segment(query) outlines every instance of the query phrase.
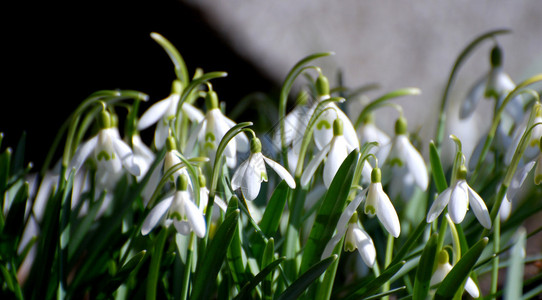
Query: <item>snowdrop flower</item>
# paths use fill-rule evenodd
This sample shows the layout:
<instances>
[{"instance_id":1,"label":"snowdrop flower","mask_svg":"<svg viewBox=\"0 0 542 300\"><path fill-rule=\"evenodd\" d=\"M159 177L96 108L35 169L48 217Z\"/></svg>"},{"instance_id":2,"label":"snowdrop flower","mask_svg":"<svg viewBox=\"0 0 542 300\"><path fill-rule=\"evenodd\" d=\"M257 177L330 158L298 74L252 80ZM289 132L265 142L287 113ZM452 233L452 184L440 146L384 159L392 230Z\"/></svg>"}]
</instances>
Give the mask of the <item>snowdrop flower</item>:
<instances>
[{"instance_id":1,"label":"snowdrop flower","mask_svg":"<svg viewBox=\"0 0 542 300\"><path fill-rule=\"evenodd\" d=\"M177 149L176 142L174 138L171 136L167 138L166 147L167 151L164 157L163 166L163 172L165 173L173 167L181 163L180 154ZM188 176L187 168L181 167L173 173L173 181L176 182L178 177L183 174ZM190 187L191 189L191 182L189 182Z\"/></svg>"},{"instance_id":2,"label":"snowdrop flower","mask_svg":"<svg viewBox=\"0 0 542 300\"><path fill-rule=\"evenodd\" d=\"M333 137L328 144L319 151L307 166L300 180L302 186L307 185L313 176L315 171L326 156L327 154L327 159L324 165L323 176L323 180L326 187L329 188L333 178L344 160L352 150L358 147L351 146L346 140L343 134L343 123L341 119L337 118L333 122Z\"/></svg>"},{"instance_id":3,"label":"snowdrop flower","mask_svg":"<svg viewBox=\"0 0 542 300\"><path fill-rule=\"evenodd\" d=\"M374 122L374 117L372 113L363 121L363 123L359 130L360 144L363 145L366 143L377 142L379 147L383 145L386 145L390 143L390 137L384 132L378 128ZM378 148L374 148L369 152L375 154Z\"/></svg>"},{"instance_id":4,"label":"snowdrop flower","mask_svg":"<svg viewBox=\"0 0 542 300\"><path fill-rule=\"evenodd\" d=\"M524 156L530 159L536 156L539 152L537 148L540 138L542 138L542 126L538 123L542 123L542 105L537 102L532 108L535 113L535 117L532 124L538 124L532 128L530 138L528 142L527 141L528 147L525 149ZM526 114L521 123L514 131L513 138L511 144L507 149L505 158L505 162L508 164L510 163L522 137L526 131L529 120L531 113Z\"/></svg>"},{"instance_id":5,"label":"snowdrop flower","mask_svg":"<svg viewBox=\"0 0 542 300\"><path fill-rule=\"evenodd\" d=\"M330 103L321 109L332 108L323 112L316 122L316 126L314 129L314 141L318 149L322 149L328 145L333 137L332 122L338 117L343 123L343 131L345 139L350 146L348 147L359 148L359 143L356 132L350 120L342 110L338 108L335 103ZM325 100L330 98L329 86L328 79L324 76L320 74L316 81L316 88L318 95L318 102Z\"/></svg>"},{"instance_id":6,"label":"snowdrop flower","mask_svg":"<svg viewBox=\"0 0 542 300\"><path fill-rule=\"evenodd\" d=\"M155 147L158 149L162 148L169 134L169 130L170 122L176 117L178 102L179 102L182 90L182 85L179 80L175 80L172 85L172 92L168 97L157 102L150 107L141 117L138 124L138 130L142 130L147 128L156 123L157 123L154 140ZM203 119L203 114L196 108L190 104L185 102L182 106L182 110L188 117L191 121L200 123Z\"/></svg>"},{"instance_id":7,"label":"snowdrop flower","mask_svg":"<svg viewBox=\"0 0 542 300\"><path fill-rule=\"evenodd\" d=\"M213 161L219 144L226 132L236 124L230 119L223 115L218 106L218 99L217 95L214 91L210 90L207 94L205 99L208 110L204 118L193 133L190 136L187 142L187 147L185 151L187 154L191 154L198 143L200 146L200 150L208 154L211 160ZM236 164L236 151L245 152L249 150L249 146L248 139L244 133L241 133L235 136L234 141L227 144L225 151L226 160L228 167L233 168Z\"/></svg>"},{"instance_id":8,"label":"snowdrop flower","mask_svg":"<svg viewBox=\"0 0 542 300\"><path fill-rule=\"evenodd\" d=\"M200 201L199 208L202 213L206 211L207 211L207 207L210 190L206 187L206 179L204 175L200 173L198 177L199 184L200 188ZM214 200L214 204L215 204L225 213L227 209L227 205L225 201L220 198L219 196L215 195ZM215 219L219 217L218 210L213 210L213 219Z\"/></svg>"},{"instance_id":9,"label":"snowdrop flower","mask_svg":"<svg viewBox=\"0 0 542 300\"><path fill-rule=\"evenodd\" d=\"M188 177L182 174L179 178L177 186L177 190L174 195L168 197L156 205L150 212L144 220L141 231L142 235L147 235L159 223L165 218L163 223L167 227L173 224L180 234L187 235L191 232L194 232L198 237L203 238L206 232L206 226L203 214L192 200L190 195L187 190L188 184Z\"/></svg>"},{"instance_id":10,"label":"snowdrop flower","mask_svg":"<svg viewBox=\"0 0 542 300\"><path fill-rule=\"evenodd\" d=\"M92 154L97 163L97 172L96 176L98 185L106 187L113 185L122 174L123 167L131 174L138 177L141 173L140 168L130 148L125 142L120 139L116 128L111 127L111 118L108 112L104 110L99 117L99 121L101 129L98 134L80 146L73 157L68 170L75 169L75 173L79 170L87 158Z\"/></svg>"},{"instance_id":11,"label":"snowdrop flower","mask_svg":"<svg viewBox=\"0 0 542 300\"><path fill-rule=\"evenodd\" d=\"M467 170L464 165L459 168L453 184L442 192L433 203L429 211L426 219L428 223L435 221L447 205L449 214L453 222L457 224L461 223L463 220L470 204L476 217L483 227L490 229L491 227L491 220L486 206L483 200L466 182Z\"/></svg>"},{"instance_id":12,"label":"snowdrop flower","mask_svg":"<svg viewBox=\"0 0 542 300\"><path fill-rule=\"evenodd\" d=\"M155 159L155 155L143 142L138 134L132 135L132 140L134 159L139 166L141 171L140 175L136 177L139 182L145 175L154 161Z\"/></svg>"},{"instance_id":13,"label":"snowdrop flower","mask_svg":"<svg viewBox=\"0 0 542 300\"><path fill-rule=\"evenodd\" d=\"M428 177L427 168L421 155L413 145L412 145L407 136L407 123L405 118L401 116L396 122L395 127L395 136L392 142L382 147L376 156L381 160L387 159L392 166L397 165L400 167L406 166L408 172L414 179L414 181L418 187L425 191L428 185Z\"/></svg>"},{"instance_id":14,"label":"snowdrop flower","mask_svg":"<svg viewBox=\"0 0 542 300\"><path fill-rule=\"evenodd\" d=\"M345 251L353 252L357 249L361 257L367 266L371 268L373 267L375 262L376 256L376 251L372 240L369 236L360 226L358 222L357 212L354 212L354 214L349 222L348 227L345 238L344 247Z\"/></svg>"},{"instance_id":15,"label":"snowdrop flower","mask_svg":"<svg viewBox=\"0 0 542 300\"><path fill-rule=\"evenodd\" d=\"M389 233L396 238L400 235L400 225L398 217L393 205L387 195L383 190L381 182L381 172L380 168L376 167L371 171L371 183L368 188L367 199L365 203L364 212L371 217L377 216L379 220Z\"/></svg>"},{"instance_id":16,"label":"snowdrop flower","mask_svg":"<svg viewBox=\"0 0 542 300\"><path fill-rule=\"evenodd\" d=\"M441 250L438 256L438 262L437 267L430 280L430 285L432 286L441 283L450 271L452 269L452 265L449 262L449 258L448 254L446 250ZM469 277L466 282L464 287L471 297L476 298L480 296L479 290L474 281Z\"/></svg>"},{"instance_id":17,"label":"snowdrop flower","mask_svg":"<svg viewBox=\"0 0 542 300\"><path fill-rule=\"evenodd\" d=\"M251 139L250 146L250 155L247 160L242 163L237 169L232 177L231 184L233 190L241 189L243 196L248 200L254 200L258 195L260 190L261 182L268 180L265 164L269 165L280 177L286 181L290 188L295 189L296 185L294 178L291 175L284 167L272 160L264 156L261 152L261 141L255 136Z\"/></svg>"}]
</instances>

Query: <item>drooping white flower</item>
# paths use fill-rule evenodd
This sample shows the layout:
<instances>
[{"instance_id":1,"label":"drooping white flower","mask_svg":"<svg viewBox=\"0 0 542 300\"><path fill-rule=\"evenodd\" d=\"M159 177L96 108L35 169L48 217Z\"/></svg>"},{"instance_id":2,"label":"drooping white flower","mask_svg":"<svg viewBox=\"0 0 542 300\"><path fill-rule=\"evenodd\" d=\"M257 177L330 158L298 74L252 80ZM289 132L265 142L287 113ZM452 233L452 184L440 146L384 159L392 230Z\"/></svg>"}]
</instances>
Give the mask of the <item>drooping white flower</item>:
<instances>
[{"instance_id":1,"label":"drooping white flower","mask_svg":"<svg viewBox=\"0 0 542 300\"><path fill-rule=\"evenodd\" d=\"M452 266L449 262L449 258L448 254L445 250L441 250L438 256L438 262L437 267L430 280L430 285L433 286L442 282L446 276L452 268ZM469 277L466 281L464 288L473 298L478 298L480 295L479 290L474 281Z\"/></svg>"},{"instance_id":2,"label":"drooping white flower","mask_svg":"<svg viewBox=\"0 0 542 300\"><path fill-rule=\"evenodd\" d=\"M470 205L476 217L482 226L488 229L491 229L491 220L486 206L483 200L466 182L467 171L465 166L461 166L457 173L457 177L451 186L450 186L441 193L433 203L429 211L426 219L428 223L435 221L447 205L448 207L448 212L453 222L457 224L462 222Z\"/></svg>"},{"instance_id":3,"label":"drooping white flower","mask_svg":"<svg viewBox=\"0 0 542 300\"><path fill-rule=\"evenodd\" d=\"M294 179L291 175L285 168L276 162L264 156L261 152L261 142L257 137L251 138L250 148L251 152L247 160L242 163L237 169L234 174L231 181L232 189L236 190L240 188L243 195L247 200L254 200L258 195L260 190L261 182L268 180L265 164L269 165L293 190L297 186Z\"/></svg>"},{"instance_id":4,"label":"drooping white flower","mask_svg":"<svg viewBox=\"0 0 542 300\"><path fill-rule=\"evenodd\" d=\"M377 216L379 220L387 231L396 238L400 235L400 225L398 217L394 207L386 193L383 190L381 182L381 171L378 167L374 167L371 173L371 184L369 185L364 210L365 214L371 217Z\"/></svg>"},{"instance_id":5,"label":"drooping white flower","mask_svg":"<svg viewBox=\"0 0 542 300\"><path fill-rule=\"evenodd\" d=\"M185 153L190 155L199 143L200 150L207 154L212 162L214 160L218 146L227 131L236 125L232 120L223 115L218 106L218 98L215 92L211 90L207 93L206 100L206 105L209 109L201 122L191 134L187 142ZM229 142L225 149L225 156L228 167L233 168L237 163L237 151L241 152L245 152L249 150L248 138L243 132L234 137L234 140Z\"/></svg>"},{"instance_id":6,"label":"drooping white flower","mask_svg":"<svg viewBox=\"0 0 542 300\"><path fill-rule=\"evenodd\" d=\"M423 158L416 148L412 145L407 136L407 125L405 117L401 117L396 121L395 128L395 136L392 142L380 148L377 154L379 160L388 160L392 166L406 167L409 173L413 178L417 186L426 191L428 184L428 177L427 168Z\"/></svg>"},{"instance_id":7,"label":"drooping white flower","mask_svg":"<svg viewBox=\"0 0 542 300\"><path fill-rule=\"evenodd\" d=\"M535 117L533 121L534 126L531 131L529 141L527 142L528 146L525 150L524 155L527 159L531 159L535 157L539 152L538 145L540 138L542 138L542 125L539 123L542 123L542 106L540 103L536 103L532 108L533 111L534 109ZM515 128L511 144L507 149L505 158L505 162L508 164L510 163L522 137L528 128L527 127L530 116L530 112L529 114L525 114L525 116L520 124Z\"/></svg>"},{"instance_id":8,"label":"drooping white flower","mask_svg":"<svg viewBox=\"0 0 542 300\"><path fill-rule=\"evenodd\" d=\"M120 139L118 132L116 128L111 127L111 120L108 112L102 111L99 120L101 128L98 134L81 145L76 152L67 170L75 169L75 173L79 170L88 157L92 155L97 164L97 184L100 186L108 187L115 182L122 173L123 166L131 175L138 176L142 173L131 149L125 142Z\"/></svg>"},{"instance_id":9,"label":"drooping white flower","mask_svg":"<svg viewBox=\"0 0 542 300\"><path fill-rule=\"evenodd\" d=\"M188 179L186 175L181 175L178 181L177 190L174 195L168 197L157 204L148 214L143 223L141 230L142 235L146 235L161 222L167 227L173 224L180 234L187 235L192 231L200 238L204 237L206 232L206 226L204 216L193 201L187 189L188 185Z\"/></svg>"},{"instance_id":10,"label":"drooping white flower","mask_svg":"<svg viewBox=\"0 0 542 300\"><path fill-rule=\"evenodd\" d=\"M142 130L147 128L156 123L157 123L155 132L154 143L157 149L161 149L163 146L169 134L169 130L170 122L176 117L178 104L181 96L182 88L181 82L179 80L175 80L172 85L172 92L168 97L157 102L151 106L149 108L141 117L138 124L138 130ZM182 106L182 110L188 117L191 121L200 123L203 119L203 114L195 107L190 104L185 102Z\"/></svg>"},{"instance_id":11,"label":"drooping white flower","mask_svg":"<svg viewBox=\"0 0 542 300\"><path fill-rule=\"evenodd\" d=\"M363 122L359 129L360 145L364 145L365 143L378 142L378 147L371 149L369 153L375 154L378 148L384 145L388 145L390 142L390 138L385 132L378 128L374 122L374 115L370 114Z\"/></svg>"},{"instance_id":12,"label":"drooping white flower","mask_svg":"<svg viewBox=\"0 0 542 300\"><path fill-rule=\"evenodd\" d=\"M343 123L341 119L337 118L333 122L333 137L328 144L315 154L315 156L307 166L301 177L300 182L302 186L307 185L318 167L327 155L327 159L324 165L323 176L323 182L328 189L339 168L350 152L357 148L352 146L346 141L346 140L343 134Z\"/></svg>"},{"instance_id":13,"label":"drooping white flower","mask_svg":"<svg viewBox=\"0 0 542 300\"><path fill-rule=\"evenodd\" d=\"M376 250L372 240L368 234L362 229L358 223L357 218L357 213L355 213L348 225L348 226L345 238L344 247L345 251L353 252L357 249L361 257L367 266L371 268L373 267L375 262L376 256Z\"/></svg>"},{"instance_id":14,"label":"drooping white flower","mask_svg":"<svg viewBox=\"0 0 542 300\"><path fill-rule=\"evenodd\" d=\"M327 110L322 113L315 123L314 134L313 132L314 141L318 149L321 149L328 145L333 137L333 133L332 124L335 119L340 118L343 124L343 135L349 147L359 148L359 141L355 130L348 116L334 103L330 103L321 108ZM317 103L330 98L328 78L320 74L316 81L316 88L318 95Z\"/></svg>"}]
</instances>

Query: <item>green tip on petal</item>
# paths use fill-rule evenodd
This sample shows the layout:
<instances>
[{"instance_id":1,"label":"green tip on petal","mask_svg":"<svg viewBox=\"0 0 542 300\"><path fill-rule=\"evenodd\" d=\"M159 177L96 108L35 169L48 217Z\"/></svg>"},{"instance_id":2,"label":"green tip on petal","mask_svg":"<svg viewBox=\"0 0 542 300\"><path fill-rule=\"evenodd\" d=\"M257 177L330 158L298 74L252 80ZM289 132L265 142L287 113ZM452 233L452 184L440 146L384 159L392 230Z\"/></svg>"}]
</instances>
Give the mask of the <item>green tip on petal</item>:
<instances>
[{"instance_id":1,"label":"green tip on petal","mask_svg":"<svg viewBox=\"0 0 542 300\"><path fill-rule=\"evenodd\" d=\"M364 125L367 124L373 124L374 122L374 115L373 113L369 113L365 115L362 121L362 122Z\"/></svg>"},{"instance_id":2,"label":"green tip on petal","mask_svg":"<svg viewBox=\"0 0 542 300\"><path fill-rule=\"evenodd\" d=\"M396 135L400 135L408 133L407 132L407 122L406 118L405 118L401 116L401 117L398 118L395 124L395 131Z\"/></svg>"},{"instance_id":3,"label":"green tip on petal","mask_svg":"<svg viewBox=\"0 0 542 300\"><path fill-rule=\"evenodd\" d=\"M167 152L168 151L178 150L177 149L176 142L174 138L175 137L169 136L166 141Z\"/></svg>"},{"instance_id":4,"label":"green tip on petal","mask_svg":"<svg viewBox=\"0 0 542 300\"><path fill-rule=\"evenodd\" d=\"M176 187L178 191L186 191L188 187L188 178L185 174L181 174L177 179Z\"/></svg>"},{"instance_id":5,"label":"green tip on petal","mask_svg":"<svg viewBox=\"0 0 542 300\"><path fill-rule=\"evenodd\" d=\"M198 181L199 181L200 188L203 187L207 186L206 185L206 177L202 174L201 173L198 177Z\"/></svg>"},{"instance_id":6,"label":"green tip on petal","mask_svg":"<svg viewBox=\"0 0 542 300\"><path fill-rule=\"evenodd\" d=\"M210 110L218 108L218 97L216 93L212 90L210 90L209 92L208 90L205 100L205 102L208 110Z\"/></svg>"},{"instance_id":7,"label":"green tip on petal","mask_svg":"<svg viewBox=\"0 0 542 300\"><path fill-rule=\"evenodd\" d=\"M456 176L458 180L465 180L467 177L467 168L463 165L461 165L458 170Z\"/></svg>"},{"instance_id":8,"label":"green tip on petal","mask_svg":"<svg viewBox=\"0 0 542 300\"><path fill-rule=\"evenodd\" d=\"M501 48L497 45L491 50L490 59L490 61L492 66L495 67L501 66L502 62L502 52Z\"/></svg>"},{"instance_id":9,"label":"green tip on petal","mask_svg":"<svg viewBox=\"0 0 542 300\"><path fill-rule=\"evenodd\" d=\"M441 250L438 255L438 263L440 264L444 264L449 262L449 256L447 251L445 250Z\"/></svg>"},{"instance_id":10,"label":"green tip on petal","mask_svg":"<svg viewBox=\"0 0 542 300\"><path fill-rule=\"evenodd\" d=\"M356 223L358 220L358 216L357 211L354 211L353 215L352 216L349 221L349 223Z\"/></svg>"},{"instance_id":11,"label":"green tip on petal","mask_svg":"<svg viewBox=\"0 0 542 300\"><path fill-rule=\"evenodd\" d=\"M364 210L365 214L369 215L370 216L374 216L376 214L376 210L374 206L370 205L365 205Z\"/></svg>"},{"instance_id":12,"label":"green tip on petal","mask_svg":"<svg viewBox=\"0 0 542 300\"><path fill-rule=\"evenodd\" d=\"M182 82L179 80L174 80L172 84L171 93L174 94L181 94L182 90Z\"/></svg>"},{"instance_id":13,"label":"green tip on petal","mask_svg":"<svg viewBox=\"0 0 542 300\"><path fill-rule=\"evenodd\" d=\"M350 240L346 240L344 246L344 250L347 252L352 252L356 250L357 248L356 244L351 242Z\"/></svg>"},{"instance_id":14,"label":"green tip on petal","mask_svg":"<svg viewBox=\"0 0 542 300\"><path fill-rule=\"evenodd\" d=\"M334 136L338 136L343 135L343 123L341 119L340 118L336 118L333 123L333 134Z\"/></svg>"},{"instance_id":15,"label":"green tip on petal","mask_svg":"<svg viewBox=\"0 0 542 300\"><path fill-rule=\"evenodd\" d=\"M100 128L105 129L110 128L111 126L111 117L109 113L105 109L101 111L98 117L98 121Z\"/></svg>"},{"instance_id":16,"label":"green tip on petal","mask_svg":"<svg viewBox=\"0 0 542 300\"><path fill-rule=\"evenodd\" d=\"M381 172L380 168L374 167L371 173L371 182L373 183L377 183L381 182Z\"/></svg>"},{"instance_id":17,"label":"green tip on petal","mask_svg":"<svg viewBox=\"0 0 542 300\"><path fill-rule=\"evenodd\" d=\"M318 94L318 96L322 96L329 95L329 83L327 77L323 76L325 75L320 74L316 80L316 90Z\"/></svg>"},{"instance_id":18,"label":"green tip on petal","mask_svg":"<svg viewBox=\"0 0 542 300\"><path fill-rule=\"evenodd\" d=\"M261 152L261 148L262 148L260 139L256 137L255 137L251 139L250 145L251 153L257 153Z\"/></svg>"}]
</instances>

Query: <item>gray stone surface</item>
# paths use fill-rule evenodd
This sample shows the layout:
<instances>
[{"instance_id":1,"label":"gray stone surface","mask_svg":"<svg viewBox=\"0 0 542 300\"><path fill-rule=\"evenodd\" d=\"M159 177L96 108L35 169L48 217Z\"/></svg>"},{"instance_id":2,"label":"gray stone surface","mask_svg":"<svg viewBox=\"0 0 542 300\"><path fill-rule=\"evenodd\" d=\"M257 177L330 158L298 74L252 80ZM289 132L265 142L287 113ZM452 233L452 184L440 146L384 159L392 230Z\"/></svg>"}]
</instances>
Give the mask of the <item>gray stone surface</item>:
<instances>
[{"instance_id":1,"label":"gray stone surface","mask_svg":"<svg viewBox=\"0 0 542 300\"><path fill-rule=\"evenodd\" d=\"M497 38L505 53L505 68L516 83L542 70L542 1L532 0L510 1L477 1L467 0L445 1L395 1L391 0L371 1L350 0L340 1L313 0L291 1L197 0L184 0L202 11L209 21L239 52L260 67L279 83L283 80L290 68L301 58L312 53L322 51L334 51L337 55L316 61L332 81L339 68L343 71L346 85L354 87L373 82L381 83L382 88L368 95L374 97L397 88L413 86L422 89L422 95L399 100L405 109L411 131L419 129L425 144L434 133L437 118L436 113L440 97L453 63L460 51L476 36L491 29L502 28L512 29L513 33ZM492 43L486 42L461 70L459 78L452 92L454 103L463 98L472 82L484 74L489 69L488 56ZM474 139L487 128L489 117L486 113L465 122L459 122L455 117L449 118L449 131L468 141ZM381 117L378 122L389 133L394 123L388 118ZM390 116L393 121L397 114L384 108L382 116ZM490 103L486 100L477 110L486 112ZM457 108L450 106L451 116L457 116Z\"/></svg>"}]
</instances>

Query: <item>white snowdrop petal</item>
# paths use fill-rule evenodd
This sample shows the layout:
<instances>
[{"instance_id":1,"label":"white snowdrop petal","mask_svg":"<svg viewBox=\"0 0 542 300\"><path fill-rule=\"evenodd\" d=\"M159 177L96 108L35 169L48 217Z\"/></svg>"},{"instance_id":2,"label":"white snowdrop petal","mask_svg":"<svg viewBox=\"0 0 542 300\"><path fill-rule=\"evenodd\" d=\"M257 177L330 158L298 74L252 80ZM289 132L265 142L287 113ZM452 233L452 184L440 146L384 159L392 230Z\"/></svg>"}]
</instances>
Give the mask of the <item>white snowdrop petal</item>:
<instances>
[{"instance_id":1,"label":"white snowdrop petal","mask_svg":"<svg viewBox=\"0 0 542 300\"><path fill-rule=\"evenodd\" d=\"M241 189L244 196L247 200L254 200L258 196L260 189L262 180L261 173L257 173L256 167L259 162L252 158L252 155L249 159L247 168L246 168L243 176L242 181ZM261 162L263 165L263 160Z\"/></svg>"},{"instance_id":2,"label":"white snowdrop petal","mask_svg":"<svg viewBox=\"0 0 542 300\"><path fill-rule=\"evenodd\" d=\"M486 75L476 81L474 85L469 91L466 98L461 105L459 114L459 118L462 119L469 118L467 117L471 116L480 100L484 97L485 89L486 84L488 79Z\"/></svg>"},{"instance_id":3,"label":"white snowdrop petal","mask_svg":"<svg viewBox=\"0 0 542 300\"><path fill-rule=\"evenodd\" d=\"M470 296L474 298L478 298L480 296L478 287L476 285L474 281L469 277L470 278L467 278L465 285L465 289L469 294Z\"/></svg>"},{"instance_id":4,"label":"white snowdrop petal","mask_svg":"<svg viewBox=\"0 0 542 300\"><path fill-rule=\"evenodd\" d=\"M331 143L331 147L326 160L323 171L323 181L328 189L339 168L345 159L348 155L347 149L346 142L345 138L341 136L337 136L332 139Z\"/></svg>"},{"instance_id":5,"label":"white snowdrop petal","mask_svg":"<svg viewBox=\"0 0 542 300\"><path fill-rule=\"evenodd\" d=\"M499 215L501 222L503 222L507 220L511 214L512 204L506 195L505 195L503 200L499 209Z\"/></svg>"},{"instance_id":6,"label":"white snowdrop petal","mask_svg":"<svg viewBox=\"0 0 542 300\"><path fill-rule=\"evenodd\" d=\"M428 185L428 177L427 168L422 156L414 146L407 140L404 148L405 154L405 160L406 165L410 172L414 177L416 183L421 189L425 191Z\"/></svg>"},{"instance_id":7,"label":"white snowdrop petal","mask_svg":"<svg viewBox=\"0 0 542 300\"><path fill-rule=\"evenodd\" d=\"M167 212L171 206L174 197L170 196L159 203L151 210L145 219L142 225L141 231L142 235L146 235L157 225Z\"/></svg>"},{"instance_id":8,"label":"white snowdrop petal","mask_svg":"<svg viewBox=\"0 0 542 300\"><path fill-rule=\"evenodd\" d=\"M293 189L297 188L296 187L296 184L294 179L290 173L281 165L274 161L264 156L263 155L263 159L267 164L269 166L284 180L285 180L289 187Z\"/></svg>"},{"instance_id":9,"label":"white snowdrop petal","mask_svg":"<svg viewBox=\"0 0 542 300\"><path fill-rule=\"evenodd\" d=\"M206 227L205 220L202 213L201 213L196 205L189 199L184 199L184 205L186 216L190 224L190 226L197 236L201 238L205 236L206 231Z\"/></svg>"},{"instance_id":10,"label":"white snowdrop petal","mask_svg":"<svg viewBox=\"0 0 542 300\"><path fill-rule=\"evenodd\" d=\"M227 205L225 201L221 198L220 197L215 195L214 199L214 203L224 212L226 212L227 208Z\"/></svg>"},{"instance_id":11,"label":"white snowdrop petal","mask_svg":"<svg viewBox=\"0 0 542 300\"><path fill-rule=\"evenodd\" d=\"M148 110L144 112L139 120L138 125L138 130L142 130L147 128L156 123L162 118L168 109L172 100L174 99L170 96L157 102L150 106Z\"/></svg>"},{"instance_id":12,"label":"white snowdrop petal","mask_svg":"<svg viewBox=\"0 0 542 300\"><path fill-rule=\"evenodd\" d=\"M353 233L355 237L356 241L357 248L359 253L366 265L372 268L375 262L376 254L376 250L373 243L372 239L367 235L367 233L357 226L353 229Z\"/></svg>"},{"instance_id":13,"label":"white snowdrop petal","mask_svg":"<svg viewBox=\"0 0 542 300\"><path fill-rule=\"evenodd\" d=\"M337 115L343 122L343 135L347 142L348 148L348 152L350 152L354 149L359 149L359 145L360 145L356 132L351 121L345 113L337 107Z\"/></svg>"},{"instance_id":14,"label":"white snowdrop petal","mask_svg":"<svg viewBox=\"0 0 542 300\"><path fill-rule=\"evenodd\" d=\"M184 102L182 105L182 109L184 113L188 116L189 120L193 122L199 122L203 121L204 117L204 114L197 108L191 104L189 103Z\"/></svg>"},{"instance_id":15,"label":"white snowdrop petal","mask_svg":"<svg viewBox=\"0 0 542 300\"><path fill-rule=\"evenodd\" d=\"M188 221L181 221L174 219L173 222L174 227L176 228L177 232L183 235L187 235L190 234L191 230L191 229L190 225Z\"/></svg>"},{"instance_id":16,"label":"white snowdrop petal","mask_svg":"<svg viewBox=\"0 0 542 300\"><path fill-rule=\"evenodd\" d=\"M448 262L444 264L439 264L437 268L433 274L430 280L430 285L432 286L437 284L441 282L446 276L452 268L452 267Z\"/></svg>"},{"instance_id":17,"label":"white snowdrop petal","mask_svg":"<svg viewBox=\"0 0 542 300\"><path fill-rule=\"evenodd\" d=\"M460 181L455 185L453 189L450 197L450 201L448 205L448 211L453 222L457 224L461 223L464 218L468 208L468 187L465 181Z\"/></svg>"},{"instance_id":18,"label":"white snowdrop petal","mask_svg":"<svg viewBox=\"0 0 542 300\"><path fill-rule=\"evenodd\" d=\"M97 145L98 141L98 136L96 136L83 143L77 150L71 161L70 165L67 170L66 175L69 175L69 171L71 171L71 169L75 169L75 172L77 172L90 154L93 152Z\"/></svg>"},{"instance_id":19,"label":"white snowdrop petal","mask_svg":"<svg viewBox=\"0 0 542 300\"><path fill-rule=\"evenodd\" d=\"M199 140L204 137L204 133L206 128L207 122L208 121L204 120L202 122L197 125L195 129L191 132L186 143L185 148L183 153L184 153L190 157L197 145L198 141Z\"/></svg>"},{"instance_id":20,"label":"white snowdrop petal","mask_svg":"<svg viewBox=\"0 0 542 300\"><path fill-rule=\"evenodd\" d=\"M134 135L132 138L133 150L134 154L140 156L144 159L151 164L154 161L155 157L154 152L145 145L141 139L142 138L138 135Z\"/></svg>"},{"instance_id":21,"label":"white snowdrop petal","mask_svg":"<svg viewBox=\"0 0 542 300\"><path fill-rule=\"evenodd\" d=\"M141 174L140 167L135 163L134 156L129 146L123 141L119 139L112 139L113 144L115 151L120 157L122 163L131 174L135 176L139 176Z\"/></svg>"},{"instance_id":22,"label":"white snowdrop petal","mask_svg":"<svg viewBox=\"0 0 542 300\"><path fill-rule=\"evenodd\" d=\"M316 123L313 134L314 141L318 149L322 149L324 147L330 142L333 137L332 125L337 116L336 112L332 110L327 110L321 114ZM331 105L325 106L330 108Z\"/></svg>"},{"instance_id":23,"label":"white snowdrop petal","mask_svg":"<svg viewBox=\"0 0 542 300\"><path fill-rule=\"evenodd\" d=\"M246 169L248 165L249 160L247 160L242 163L241 164L234 173L234 174L231 180L231 184L232 190L236 190L242 186L242 180L245 175Z\"/></svg>"},{"instance_id":24,"label":"white snowdrop petal","mask_svg":"<svg viewBox=\"0 0 542 300\"><path fill-rule=\"evenodd\" d=\"M384 192L380 183L377 188L378 197L376 214L378 218L385 228L390 234L396 238L400 235L400 223L396 212L394 207L389 198Z\"/></svg>"},{"instance_id":25,"label":"white snowdrop petal","mask_svg":"<svg viewBox=\"0 0 542 300\"><path fill-rule=\"evenodd\" d=\"M166 140L169 135L169 125L163 122L165 121L161 120L160 120L157 125L155 130L154 143L154 144L157 149L161 149L164 147L165 143Z\"/></svg>"},{"instance_id":26,"label":"white snowdrop petal","mask_svg":"<svg viewBox=\"0 0 542 300\"><path fill-rule=\"evenodd\" d=\"M331 146L332 145L328 144L317 153L316 154L306 167L300 179L300 182L301 186L306 186L309 182L313 176L316 170L325 157L329 151Z\"/></svg>"},{"instance_id":27,"label":"white snowdrop petal","mask_svg":"<svg viewBox=\"0 0 542 300\"><path fill-rule=\"evenodd\" d=\"M469 199L469 203L476 217L481 224L483 226L487 229L491 229L491 219L487 208L482 198L470 187L468 187Z\"/></svg>"},{"instance_id":28,"label":"white snowdrop petal","mask_svg":"<svg viewBox=\"0 0 542 300\"><path fill-rule=\"evenodd\" d=\"M437 219L448 204L450 200L450 198L452 191L452 187L449 187L442 192L434 201L429 211L426 219L427 223L431 223Z\"/></svg>"}]
</instances>

